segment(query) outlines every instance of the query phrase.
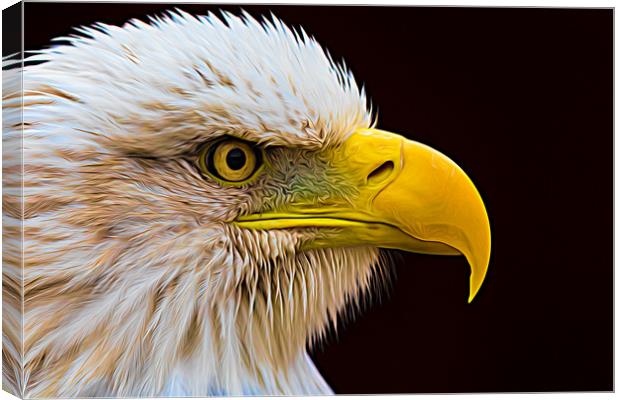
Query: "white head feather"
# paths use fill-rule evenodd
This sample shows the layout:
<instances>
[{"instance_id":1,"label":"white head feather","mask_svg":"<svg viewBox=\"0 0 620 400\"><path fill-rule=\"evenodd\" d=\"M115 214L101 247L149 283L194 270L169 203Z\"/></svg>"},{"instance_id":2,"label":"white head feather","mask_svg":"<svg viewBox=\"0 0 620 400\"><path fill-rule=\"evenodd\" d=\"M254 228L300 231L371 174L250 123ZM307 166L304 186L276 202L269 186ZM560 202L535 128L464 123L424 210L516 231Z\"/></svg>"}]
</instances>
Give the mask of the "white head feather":
<instances>
[{"instance_id":1,"label":"white head feather","mask_svg":"<svg viewBox=\"0 0 620 400\"><path fill-rule=\"evenodd\" d=\"M5 149L17 150L5 158L5 322L6 354L4 386L29 396L124 396L243 394L292 394L329 393L329 389L307 357L305 346L320 336L344 306L369 286L380 256L375 248L298 250L308 232L250 232L227 224L233 216L269 201L246 188L226 188L204 180L184 156L205 142L227 132L267 146L283 146L300 152L320 151L345 139L352 131L372 124L365 97L348 71L334 64L314 39L291 30L276 19L260 23L249 16L196 17L178 11L148 24L135 20L121 28L102 24L80 30L84 36L61 38L69 42L30 56L23 71L14 68L5 75ZM25 299L23 354L21 348L20 297ZM295 186L277 189L285 200L295 198ZM23 75L23 114L19 83L20 71ZM20 152L23 131L23 172ZM307 172L318 166L300 165ZM19 240L24 237L23 260Z\"/></svg>"}]
</instances>

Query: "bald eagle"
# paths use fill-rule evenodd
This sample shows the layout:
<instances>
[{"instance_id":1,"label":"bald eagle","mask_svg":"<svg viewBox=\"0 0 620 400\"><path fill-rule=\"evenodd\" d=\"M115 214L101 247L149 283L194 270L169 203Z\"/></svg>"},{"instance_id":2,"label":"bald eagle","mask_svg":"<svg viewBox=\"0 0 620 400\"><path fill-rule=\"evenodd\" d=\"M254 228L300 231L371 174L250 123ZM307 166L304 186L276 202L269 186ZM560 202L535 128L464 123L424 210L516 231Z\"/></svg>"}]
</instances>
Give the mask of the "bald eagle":
<instances>
[{"instance_id":1,"label":"bald eagle","mask_svg":"<svg viewBox=\"0 0 620 400\"><path fill-rule=\"evenodd\" d=\"M292 30L275 17L257 20L247 14L193 16L178 10L145 22L134 20L121 27L99 24L84 28L55 46L28 56L25 67L9 69L4 82L4 275L3 387L27 397L267 395L332 393L305 351L308 345L320 339L341 314L384 277L382 248L422 253L465 256L471 268L470 302L484 279L490 256L490 228L483 201L471 181L454 162L430 147L377 128L364 93L344 65L334 63L318 43L302 30Z\"/></svg>"}]
</instances>

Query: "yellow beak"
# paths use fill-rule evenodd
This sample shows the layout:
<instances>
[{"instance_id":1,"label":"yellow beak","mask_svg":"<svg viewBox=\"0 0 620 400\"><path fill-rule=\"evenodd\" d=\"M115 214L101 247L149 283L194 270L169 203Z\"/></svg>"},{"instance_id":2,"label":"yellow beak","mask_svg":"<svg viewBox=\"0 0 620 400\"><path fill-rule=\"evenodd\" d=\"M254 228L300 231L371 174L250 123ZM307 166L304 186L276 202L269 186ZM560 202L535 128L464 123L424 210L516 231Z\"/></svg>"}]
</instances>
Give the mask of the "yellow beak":
<instances>
[{"instance_id":1,"label":"yellow beak","mask_svg":"<svg viewBox=\"0 0 620 400\"><path fill-rule=\"evenodd\" d=\"M303 202L292 205L283 212L257 214L241 217L235 222L241 227L255 229L282 229L308 227L320 228L321 234L305 248L340 247L367 245L430 254L454 255L463 254L471 267L469 303L473 300L483 281L488 267L491 243L489 221L483 202L476 188L464 172L450 159L432 148L391 133L374 129L363 129L356 132L334 153L334 166L351 179L358 193L354 201L328 207Z\"/></svg>"}]
</instances>

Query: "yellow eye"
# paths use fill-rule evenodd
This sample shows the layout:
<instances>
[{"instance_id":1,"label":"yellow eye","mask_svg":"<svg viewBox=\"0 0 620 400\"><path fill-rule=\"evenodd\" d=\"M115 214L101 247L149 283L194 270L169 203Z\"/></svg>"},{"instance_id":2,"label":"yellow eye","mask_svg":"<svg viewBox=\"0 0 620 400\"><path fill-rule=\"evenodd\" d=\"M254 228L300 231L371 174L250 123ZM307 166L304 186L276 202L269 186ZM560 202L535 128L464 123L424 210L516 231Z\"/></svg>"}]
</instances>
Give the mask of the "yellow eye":
<instances>
[{"instance_id":1,"label":"yellow eye","mask_svg":"<svg viewBox=\"0 0 620 400\"><path fill-rule=\"evenodd\" d=\"M259 166L261 160L260 153L248 143L237 139L226 139L206 148L200 153L199 164L204 173L208 173L219 179L229 182L236 183L240 183L248 179L255 173Z\"/></svg>"}]
</instances>

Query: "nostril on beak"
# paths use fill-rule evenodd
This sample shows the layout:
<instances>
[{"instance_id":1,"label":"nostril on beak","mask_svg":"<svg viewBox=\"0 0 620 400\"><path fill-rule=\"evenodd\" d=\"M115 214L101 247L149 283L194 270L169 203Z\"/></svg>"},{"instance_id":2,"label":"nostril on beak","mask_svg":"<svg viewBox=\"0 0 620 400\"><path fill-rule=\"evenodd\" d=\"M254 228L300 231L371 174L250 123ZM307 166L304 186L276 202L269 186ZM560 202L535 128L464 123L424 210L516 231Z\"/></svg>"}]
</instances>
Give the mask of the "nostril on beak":
<instances>
[{"instance_id":1,"label":"nostril on beak","mask_svg":"<svg viewBox=\"0 0 620 400\"><path fill-rule=\"evenodd\" d=\"M376 168L368 175L367 180L367 184L373 184L380 183L386 179L390 176L394 168L394 163L391 161L386 161Z\"/></svg>"}]
</instances>

